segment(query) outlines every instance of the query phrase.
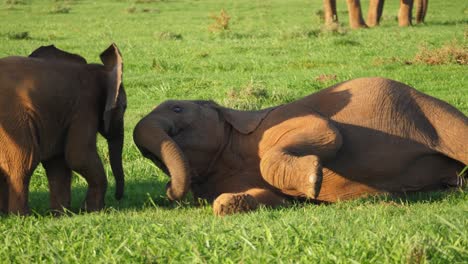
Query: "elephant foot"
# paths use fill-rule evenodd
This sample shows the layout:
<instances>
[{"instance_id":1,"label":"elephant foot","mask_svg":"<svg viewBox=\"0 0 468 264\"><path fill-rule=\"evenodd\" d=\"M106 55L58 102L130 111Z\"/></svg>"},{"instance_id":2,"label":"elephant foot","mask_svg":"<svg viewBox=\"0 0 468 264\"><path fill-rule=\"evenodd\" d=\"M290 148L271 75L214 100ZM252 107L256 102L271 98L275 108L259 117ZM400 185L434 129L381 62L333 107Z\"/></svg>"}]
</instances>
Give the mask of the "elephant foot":
<instances>
[{"instance_id":1,"label":"elephant foot","mask_svg":"<svg viewBox=\"0 0 468 264\"><path fill-rule=\"evenodd\" d=\"M318 197L321 187L323 176L322 167L318 157L316 156L307 156L308 164L312 164L312 167L309 172L305 175L306 177L300 181L299 180L300 186L296 187L299 192L304 194L308 198L315 199Z\"/></svg>"},{"instance_id":2,"label":"elephant foot","mask_svg":"<svg viewBox=\"0 0 468 264\"><path fill-rule=\"evenodd\" d=\"M213 210L215 215L222 216L238 213L241 213L251 211L257 209L258 205L258 201L252 196L248 194L242 194L224 193L217 197L213 204Z\"/></svg>"},{"instance_id":3,"label":"elephant foot","mask_svg":"<svg viewBox=\"0 0 468 264\"><path fill-rule=\"evenodd\" d=\"M26 216L30 215L30 211L29 207L22 207L20 208L12 208L14 209L9 208L8 212L13 215L22 216Z\"/></svg>"},{"instance_id":4,"label":"elephant foot","mask_svg":"<svg viewBox=\"0 0 468 264\"><path fill-rule=\"evenodd\" d=\"M52 216L57 217L68 216L73 215L73 214L70 209L70 207L63 207L59 208L51 208L49 211ZM84 212L84 205L82 209Z\"/></svg>"},{"instance_id":5,"label":"elephant foot","mask_svg":"<svg viewBox=\"0 0 468 264\"><path fill-rule=\"evenodd\" d=\"M102 202L97 202L93 201L91 202L85 201L81 209L81 211L90 212L94 212L102 210L104 207L104 203Z\"/></svg>"}]
</instances>

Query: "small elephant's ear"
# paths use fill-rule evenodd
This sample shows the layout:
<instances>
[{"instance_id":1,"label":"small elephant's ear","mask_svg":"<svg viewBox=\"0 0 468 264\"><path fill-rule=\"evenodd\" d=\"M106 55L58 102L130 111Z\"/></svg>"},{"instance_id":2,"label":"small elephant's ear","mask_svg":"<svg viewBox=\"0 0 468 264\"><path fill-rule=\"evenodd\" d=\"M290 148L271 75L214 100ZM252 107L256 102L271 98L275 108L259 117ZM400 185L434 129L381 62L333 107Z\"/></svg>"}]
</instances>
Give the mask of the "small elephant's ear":
<instances>
[{"instance_id":1,"label":"small elephant's ear","mask_svg":"<svg viewBox=\"0 0 468 264\"><path fill-rule=\"evenodd\" d=\"M86 64L87 62L84 58L76 54L69 53L64 51L57 48L53 45L48 45L50 46L42 46L32 52L28 57L38 58L52 60L59 60L71 62L75 63Z\"/></svg>"},{"instance_id":2,"label":"small elephant's ear","mask_svg":"<svg viewBox=\"0 0 468 264\"><path fill-rule=\"evenodd\" d=\"M245 111L237 110L226 108L218 107L223 116L226 121L232 125L235 129L243 134L249 134L253 132L261 123L266 117L274 108L270 108L257 111Z\"/></svg>"},{"instance_id":3,"label":"small elephant's ear","mask_svg":"<svg viewBox=\"0 0 468 264\"><path fill-rule=\"evenodd\" d=\"M108 132L110 124L112 111L116 106L117 100L119 93L120 88L122 81L122 74L123 70L122 59L120 52L114 43L101 53L100 58L104 65L105 70L107 73L107 84L106 82L107 90L106 101L104 113L103 117L104 123L104 128L105 132Z\"/></svg>"}]
</instances>

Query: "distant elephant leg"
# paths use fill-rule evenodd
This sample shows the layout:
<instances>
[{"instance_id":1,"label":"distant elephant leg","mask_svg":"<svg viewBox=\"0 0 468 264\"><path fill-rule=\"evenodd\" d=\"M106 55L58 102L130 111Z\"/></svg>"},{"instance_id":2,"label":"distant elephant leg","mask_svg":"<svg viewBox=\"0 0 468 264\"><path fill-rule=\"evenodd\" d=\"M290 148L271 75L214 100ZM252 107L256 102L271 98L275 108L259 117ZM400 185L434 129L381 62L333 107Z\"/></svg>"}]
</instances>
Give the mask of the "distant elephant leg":
<instances>
[{"instance_id":1,"label":"distant elephant leg","mask_svg":"<svg viewBox=\"0 0 468 264\"><path fill-rule=\"evenodd\" d=\"M349 17L350 27L354 29L361 28L367 28L367 26L363 18L361 8L360 0L347 0L347 4L349 13Z\"/></svg>"},{"instance_id":2,"label":"distant elephant leg","mask_svg":"<svg viewBox=\"0 0 468 264\"><path fill-rule=\"evenodd\" d=\"M412 12L413 4L413 0L400 0L400 10L399 8L398 18L399 26L411 26L412 22L411 23L412 17Z\"/></svg>"},{"instance_id":3,"label":"distant elephant leg","mask_svg":"<svg viewBox=\"0 0 468 264\"><path fill-rule=\"evenodd\" d=\"M215 215L221 216L233 214L246 212L256 210L259 204L274 207L286 204L285 198L277 194L270 190L261 188L253 188L245 192L239 193L224 193L219 196L214 200L213 205L213 211Z\"/></svg>"},{"instance_id":4,"label":"distant elephant leg","mask_svg":"<svg viewBox=\"0 0 468 264\"><path fill-rule=\"evenodd\" d=\"M336 0L325 0L323 1L324 5L324 10L325 24L327 25L331 24L339 22L338 21L338 19L336 7Z\"/></svg>"},{"instance_id":5,"label":"distant elephant leg","mask_svg":"<svg viewBox=\"0 0 468 264\"><path fill-rule=\"evenodd\" d=\"M66 163L64 157L60 157L42 162L47 175L49 185L50 195L50 206L51 210L55 213L63 212L64 207L65 208L69 209L71 200L71 170Z\"/></svg>"},{"instance_id":6,"label":"distant elephant leg","mask_svg":"<svg viewBox=\"0 0 468 264\"><path fill-rule=\"evenodd\" d=\"M102 209L104 206L104 200L107 187L107 180L103 166L96 149L96 127L92 126L90 125L94 123L97 127L97 122L88 119L88 122L78 122L71 126L67 139L65 154L65 158L69 167L84 177L88 184L88 188L84 208L87 211L96 211Z\"/></svg>"},{"instance_id":7,"label":"distant elephant leg","mask_svg":"<svg viewBox=\"0 0 468 264\"><path fill-rule=\"evenodd\" d=\"M371 0L369 4L369 7L367 21L367 25L371 27L378 26L380 22L380 18L381 18L383 12L384 0Z\"/></svg>"},{"instance_id":8,"label":"distant elephant leg","mask_svg":"<svg viewBox=\"0 0 468 264\"><path fill-rule=\"evenodd\" d=\"M416 0L416 22L417 24L424 23L425 16L427 11L428 1L429 0Z\"/></svg>"}]
</instances>

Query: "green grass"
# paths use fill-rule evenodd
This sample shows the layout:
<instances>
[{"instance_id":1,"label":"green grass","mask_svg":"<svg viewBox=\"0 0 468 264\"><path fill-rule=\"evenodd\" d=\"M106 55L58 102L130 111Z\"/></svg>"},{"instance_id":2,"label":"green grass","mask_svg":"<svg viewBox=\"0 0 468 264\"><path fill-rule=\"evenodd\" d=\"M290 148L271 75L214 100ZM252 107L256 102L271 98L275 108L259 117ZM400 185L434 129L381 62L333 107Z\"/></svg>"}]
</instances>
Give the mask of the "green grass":
<instances>
[{"instance_id":1,"label":"green grass","mask_svg":"<svg viewBox=\"0 0 468 264\"><path fill-rule=\"evenodd\" d=\"M426 24L407 28L398 28L396 20L398 1L386 1L382 25L375 29L349 31L345 2L339 1L339 16L343 25L336 31L323 30L318 12L321 8L321 1L296 0L234 1L205 0L113 1L4 1L0 2L0 57L11 55L27 55L40 45L54 44L61 49L80 54L92 62L98 62L99 54L112 42L117 43L124 57L125 68L124 80L129 102L126 118L124 163L127 180L126 196L120 203L113 198L114 180L109 176L110 187L106 199L107 209L101 213L75 215L56 219L48 215L48 194L46 177L42 168L38 168L32 179L30 201L34 214L25 218L10 216L0 218L0 263L53 262L103 263L118 262L224 262L387 263L468 263L468 196L465 190L443 193L419 194L398 201L383 197L326 205L299 204L289 208L263 209L253 213L222 218L213 217L210 205L198 207L186 203L170 205L163 194L167 177L147 160L141 157L131 138L132 130L137 121L159 103L169 98L190 99L212 99L224 105L245 109L256 109L291 101L340 81L365 76L383 76L407 83L426 93L445 100L468 115L468 68L449 58L440 65L429 65L416 58L417 53L453 47L466 52L468 48L468 5L465 0L431 1ZM85 194L86 182L77 175L73 180L73 211L77 212ZM208 29L223 8L230 17L228 30L213 33ZM105 142L101 139L98 147L109 175L110 171ZM365 11L369 1L362 0Z\"/></svg>"}]
</instances>

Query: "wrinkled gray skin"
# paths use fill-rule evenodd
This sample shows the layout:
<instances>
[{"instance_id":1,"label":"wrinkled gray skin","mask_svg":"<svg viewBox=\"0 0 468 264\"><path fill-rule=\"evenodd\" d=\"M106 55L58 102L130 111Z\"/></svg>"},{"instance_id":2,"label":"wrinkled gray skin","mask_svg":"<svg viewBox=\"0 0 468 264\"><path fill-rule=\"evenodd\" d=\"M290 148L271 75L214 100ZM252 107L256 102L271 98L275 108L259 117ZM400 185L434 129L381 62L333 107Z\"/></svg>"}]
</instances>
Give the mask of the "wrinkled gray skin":
<instances>
[{"instance_id":1,"label":"wrinkled gray skin","mask_svg":"<svg viewBox=\"0 0 468 264\"><path fill-rule=\"evenodd\" d=\"M39 162L44 166L49 181L51 209L56 213L70 207L71 191L71 171L76 171L86 179L88 187L84 208L89 211L102 209L104 205L104 198L107 187L107 178L96 148L96 137L98 132L107 139L111 166L116 182L116 199L122 198L124 189L124 175L122 163L122 154L124 134L124 114L127 104L126 94L122 82L122 59L118 48L113 44L100 55L103 64L87 64L86 60L78 55L68 53L51 46L44 46L37 49L28 57L9 57L0 59L0 144L3 148L0 152L0 211L18 214L28 214L28 187L30 178Z\"/></svg>"},{"instance_id":2,"label":"wrinkled gray skin","mask_svg":"<svg viewBox=\"0 0 468 264\"><path fill-rule=\"evenodd\" d=\"M361 78L338 84L291 103L258 111L241 111L225 108L209 101L181 101L171 100L162 103L140 121L134 129L134 141L144 156L149 158L172 179L167 187L167 196L173 200L181 199L190 189L196 197L214 200L218 197L223 200L215 203L215 213L223 215L257 208L252 201L272 206L281 205L288 196L303 197L329 202L378 193L436 190L461 184L458 174L468 162L468 118L455 108L444 102L424 94L402 83L382 78Z\"/></svg>"}]
</instances>

